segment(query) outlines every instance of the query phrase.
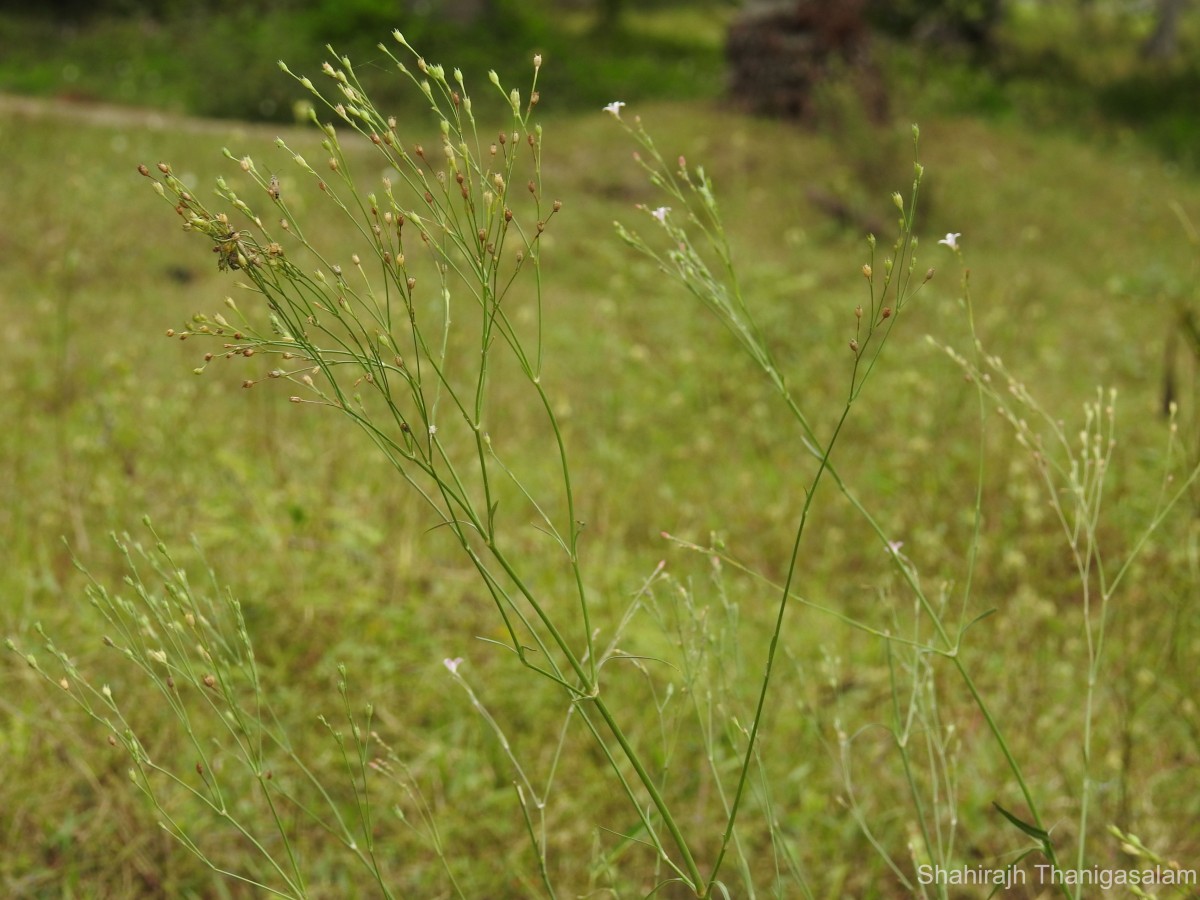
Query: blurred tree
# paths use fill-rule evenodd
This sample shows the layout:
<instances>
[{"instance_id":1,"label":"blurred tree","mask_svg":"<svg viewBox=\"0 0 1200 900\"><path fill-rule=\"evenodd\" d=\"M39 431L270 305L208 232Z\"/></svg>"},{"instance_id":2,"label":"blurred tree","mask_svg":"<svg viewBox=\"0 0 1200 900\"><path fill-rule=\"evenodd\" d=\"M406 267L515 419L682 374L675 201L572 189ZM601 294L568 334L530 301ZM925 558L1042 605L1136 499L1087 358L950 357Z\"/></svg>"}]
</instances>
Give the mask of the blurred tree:
<instances>
[{"instance_id":1,"label":"blurred tree","mask_svg":"<svg viewBox=\"0 0 1200 900\"><path fill-rule=\"evenodd\" d=\"M1155 29L1142 46L1141 54L1144 59L1153 60L1167 60L1176 56L1178 41L1178 28L1180 16L1188 0L1157 0L1157 20Z\"/></svg>"},{"instance_id":2,"label":"blurred tree","mask_svg":"<svg viewBox=\"0 0 1200 900\"><path fill-rule=\"evenodd\" d=\"M864 14L865 0L844 0L833 8L818 0L794 0L781 4L750 4L730 25L726 40L726 56L731 68L730 93L737 104L752 111L813 122L817 109L818 95L830 80L850 79L861 106L871 121L884 121L887 116L886 92L882 74L870 59L870 33Z\"/></svg>"},{"instance_id":3,"label":"blurred tree","mask_svg":"<svg viewBox=\"0 0 1200 900\"><path fill-rule=\"evenodd\" d=\"M620 31L622 14L626 5L625 0L597 0L596 9L596 19L593 27L594 33L611 35Z\"/></svg>"}]
</instances>

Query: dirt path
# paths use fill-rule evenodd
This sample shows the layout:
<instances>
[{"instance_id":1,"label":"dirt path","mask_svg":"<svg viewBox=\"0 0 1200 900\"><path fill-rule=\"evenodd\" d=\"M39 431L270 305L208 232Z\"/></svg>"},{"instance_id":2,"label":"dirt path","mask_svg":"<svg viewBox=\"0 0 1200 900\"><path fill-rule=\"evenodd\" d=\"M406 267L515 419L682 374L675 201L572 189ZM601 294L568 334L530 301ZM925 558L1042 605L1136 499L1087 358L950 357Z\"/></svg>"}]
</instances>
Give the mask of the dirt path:
<instances>
[{"instance_id":1,"label":"dirt path","mask_svg":"<svg viewBox=\"0 0 1200 900\"><path fill-rule=\"evenodd\" d=\"M235 132L244 133L261 131L274 135L288 126L250 123L234 120L200 119L150 109L95 102L56 98L32 97L0 93L0 116L18 118L71 120L88 125L117 128L128 127L158 131L205 133Z\"/></svg>"}]
</instances>

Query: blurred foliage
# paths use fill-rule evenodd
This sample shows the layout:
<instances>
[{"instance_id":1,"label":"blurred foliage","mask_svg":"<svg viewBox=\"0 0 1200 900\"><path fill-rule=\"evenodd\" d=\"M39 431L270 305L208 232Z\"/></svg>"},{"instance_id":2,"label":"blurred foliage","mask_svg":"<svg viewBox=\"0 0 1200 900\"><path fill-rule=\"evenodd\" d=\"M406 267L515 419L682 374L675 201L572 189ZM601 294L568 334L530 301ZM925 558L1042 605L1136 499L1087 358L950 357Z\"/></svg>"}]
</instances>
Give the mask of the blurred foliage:
<instances>
[{"instance_id":1,"label":"blurred foliage","mask_svg":"<svg viewBox=\"0 0 1200 900\"><path fill-rule=\"evenodd\" d=\"M167 0L108 0L92 4L54 3L30 11L0 2L0 43L9 48L0 64L0 90L153 106L200 116L291 121L303 92L278 72L274 61L285 58L294 71L316 73L328 55L326 45L355 60L362 82L373 94L402 112L415 101L396 92L391 66L375 46L398 28L433 61L450 58L476 84L494 68L506 83L525 84L531 55L539 51L554 69L556 104L595 107L618 97L683 99L717 95L721 89L721 37L729 3L688 4L681 20L687 28L655 28L653 18L668 8L662 3L639 8L639 15L651 17L650 28L629 28L621 18L598 30L602 17L594 6L495 0L398 3L393 0L327 0L317 3L277 0L198 5Z\"/></svg>"},{"instance_id":2,"label":"blurred foliage","mask_svg":"<svg viewBox=\"0 0 1200 900\"><path fill-rule=\"evenodd\" d=\"M354 60L364 85L397 115L416 112L412 96L403 96L377 43L398 28L433 61L451 60L477 85L493 67L506 83L525 86L531 55L541 52L554 88L544 96L551 109L592 109L611 101L717 99L726 91L724 39L737 5L729 0L656 0L637 4L591 0L327 0L308 4L295 0L215 0L202 6L175 0L65 0L33 6L0 0L0 90L144 106L200 116L290 122L308 97L274 65L284 58L295 72L316 74L328 54L326 44ZM1200 121L1194 114L1200 81L1200 7L1191 6L1179 20L1178 53L1172 60L1146 60L1140 51L1158 21L1153 6L1100 0L1068 4L1010 0L863 0L862 12L877 30L874 58L889 71L893 111L901 122L953 110L1122 139L1131 134L1181 164L1200 165Z\"/></svg>"},{"instance_id":3,"label":"blurred foliage","mask_svg":"<svg viewBox=\"0 0 1200 900\"><path fill-rule=\"evenodd\" d=\"M879 29L894 36L940 42L953 41L969 47L978 57L983 58L992 50L997 30L1004 16L1004 0L875 0L868 4L869 18Z\"/></svg>"}]
</instances>

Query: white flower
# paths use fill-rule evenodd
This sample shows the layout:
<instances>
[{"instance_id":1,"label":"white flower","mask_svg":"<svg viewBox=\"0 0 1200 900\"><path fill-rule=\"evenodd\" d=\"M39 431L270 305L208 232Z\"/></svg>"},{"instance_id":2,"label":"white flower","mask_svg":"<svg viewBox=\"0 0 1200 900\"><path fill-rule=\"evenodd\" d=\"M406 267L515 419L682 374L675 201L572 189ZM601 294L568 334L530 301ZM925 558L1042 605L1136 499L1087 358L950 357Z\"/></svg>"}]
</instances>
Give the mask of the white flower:
<instances>
[{"instance_id":1,"label":"white flower","mask_svg":"<svg viewBox=\"0 0 1200 900\"><path fill-rule=\"evenodd\" d=\"M603 107L603 111L610 113L615 118L620 119L620 109L626 105L626 103L622 101L614 101Z\"/></svg>"},{"instance_id":2,"label":"white flower","mask_svg":"<svg viewBox=\"0 0 1200 900\"><path fill-rule=\"evenodd\" d=\"M887 546L888 552L893 555L897 556L901 555L900 551L904 543L903 541L888 541Z\"/></svg>"},{"instance_id":3,"label":"white flower","mask_svg":"<svg viewBox=\"0 0 1200 900\"><path fill-rule=\"evenodd\" d=\"M958 250L958 245L957 241L960 236L961 238L961 233L947 233L944 239L939 240L938 243L945 245L952 250Z\"/></svg>"},{"instance_id":4,"label":"white flower","mask_svg":"<svg viewBox=\"0 0 1200 900\"><path fill-rule=\"evenodd\" d=\"M455 658L447 658L442 661L444 665L452 674L456 674L459 666L464 661L460 656Z\"/></svg>"},{"instance_id":5,"label":"white flower","mask_svg":"<svg viewBox=\"0 0 1200 900\"><path fill-rule=\"evenodd\" d=\"M651 212L651 215L661 223L665 223L667 215L672 209L669 207L664 206L656 209Z\"/></svg>"}]
</instances>

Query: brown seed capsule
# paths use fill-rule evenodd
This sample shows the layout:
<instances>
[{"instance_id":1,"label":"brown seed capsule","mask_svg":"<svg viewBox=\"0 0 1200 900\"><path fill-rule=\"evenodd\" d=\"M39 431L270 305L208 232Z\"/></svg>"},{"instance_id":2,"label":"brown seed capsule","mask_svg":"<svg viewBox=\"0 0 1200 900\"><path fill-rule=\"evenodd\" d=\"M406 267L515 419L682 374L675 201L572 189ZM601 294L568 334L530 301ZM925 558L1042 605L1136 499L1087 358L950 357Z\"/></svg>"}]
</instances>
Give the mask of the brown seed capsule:
<instances>
[{"instance_id":1,"label":"brown seed capsule","mask_svg":"<svg viewBox=\"0 0 1200 900\"><path fill-rule=\"evenodd\" d=\"M891 316L892 312L891 307L884 307L881 312L882 319L887 319Z\"/></svg>"},{"instance_id":2,"label":"brown seed capsule","mask_svg":"<svg viewBox=\"0 0 1200 900\"><path fill-rule=\"evenodd\" d=\"M272 199L276 201L280 200L280 184L278 178L272 174L268 184L268 192Z\"/></svg>"},{"instance_id":3,"label":"brown seed capsule","mask_svg":"<svg viewBox=\"0 0 1200 900\"><path fill-rule=\"evenodd\" d=\"M148 167L144 164L139 164L137 168L138 172L144 176L150 177L150 173Z\"/></svg>"},{"instance_id":4,"label":"brown seed capsule","mask_svg":"<svg viewBox=\"0 0 1200 900\"><path fill-rule=\"evenodd\" d=\"M204 685L210 688L214 688L216 684L216 678L211 674L204 675L202 680Z\"/></svg>"}]
</instances>

